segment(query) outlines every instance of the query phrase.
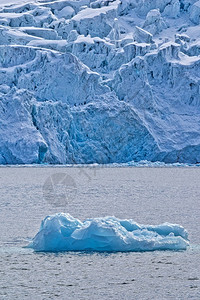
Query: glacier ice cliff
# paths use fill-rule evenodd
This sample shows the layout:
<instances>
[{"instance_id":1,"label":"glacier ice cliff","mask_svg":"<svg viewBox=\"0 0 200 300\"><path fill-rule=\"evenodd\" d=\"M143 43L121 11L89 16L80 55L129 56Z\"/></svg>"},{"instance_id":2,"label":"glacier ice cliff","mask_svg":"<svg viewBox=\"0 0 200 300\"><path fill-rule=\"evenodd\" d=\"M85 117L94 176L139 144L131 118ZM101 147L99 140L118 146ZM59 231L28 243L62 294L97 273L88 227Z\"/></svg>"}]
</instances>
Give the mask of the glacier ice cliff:
<instances>
[{"instance_id":1,"label":"glacier ice cliff","mask_svg":"<svg viewBox=\"0 0 200 300\"><path fill-rule=\"evenodd\" d=\"M31 164L35 163L68 164L97 163L101 164L146 161L170 163L188 163L197 164L200 160L200 1L190 0L75 0L37 1L25 0L16 4L0 5L0 164Z\"/></svg>"},{"instance_id":2,"label":"glacier ice cliff","mask_svg":"<svg viewBox=\"0 0 200 300\"><path fill-rule=\"evenodd\" d=\"M63 213L56 213L58 214L48 216L43 220L39 231L28 246L36 251L47 251L51 252L66 251L97 251L101 252L105 251L109 252L142 251L169 250L179 251L177 250L186 250L189 245L187 232L181 225L166 223L157 226L151 225L142 225L137 223L132 220L121 220L114 217L110 217L86 219L82 222L69 214Z\"/></svg>"}]
</instances>

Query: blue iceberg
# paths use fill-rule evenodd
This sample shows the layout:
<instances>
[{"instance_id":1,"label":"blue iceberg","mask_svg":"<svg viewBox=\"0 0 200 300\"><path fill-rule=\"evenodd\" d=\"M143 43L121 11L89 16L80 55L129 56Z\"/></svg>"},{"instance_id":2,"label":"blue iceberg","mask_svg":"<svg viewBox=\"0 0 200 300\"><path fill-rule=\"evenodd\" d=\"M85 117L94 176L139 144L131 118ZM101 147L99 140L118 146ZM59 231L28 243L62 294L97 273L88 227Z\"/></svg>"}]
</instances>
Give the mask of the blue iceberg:
<instances>
[{"instance_id":1,"label":"blue iceberg","mask_svg":"<svg viewBox=\"0 0 200 300\"><path fill-rule=\"evenodd\" d=\"M127 220L121 220L113 216L98 218L87 219L82 222L69 214L63 213L58 213L54 215L48 216L43 220L39 231L28 246L36 251L48 251L52 252L65 251L89 251L110 252L141 251L168 250L185 250L189 244L187 231L182 226L175 224L165 223L157 226L151 225L141 225L135 222L131 219Z\"/></svg>"}]
</instances>

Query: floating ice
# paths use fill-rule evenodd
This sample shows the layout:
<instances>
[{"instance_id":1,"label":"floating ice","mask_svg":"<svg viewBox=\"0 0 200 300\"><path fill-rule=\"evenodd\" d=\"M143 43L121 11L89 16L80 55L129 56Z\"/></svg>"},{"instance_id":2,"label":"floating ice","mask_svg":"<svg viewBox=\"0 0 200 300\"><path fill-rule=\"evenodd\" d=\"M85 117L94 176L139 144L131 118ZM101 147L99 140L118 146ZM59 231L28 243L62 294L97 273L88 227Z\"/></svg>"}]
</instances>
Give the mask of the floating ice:
<instances>
[{"instance_id":1,"label":"floating ice","mask_svg":"<svg viewBox=\"0 0 200 300\"><path fill-rule=\"evenodd\" d=\"M129 220L123 220L113 217L108 217L88 219L82 222L69 214L59 213L54 215L48 216L42 221L40 229L32 241L28 246L36 251L50 251L54 252L61 251L106 251L110 252L123 251L143 251L166 250L185 250L189 244L187 231L180 225L165 223L157 226L149 225L142 225L138 224L131 219Z\"/></svg>"}]
</instances>

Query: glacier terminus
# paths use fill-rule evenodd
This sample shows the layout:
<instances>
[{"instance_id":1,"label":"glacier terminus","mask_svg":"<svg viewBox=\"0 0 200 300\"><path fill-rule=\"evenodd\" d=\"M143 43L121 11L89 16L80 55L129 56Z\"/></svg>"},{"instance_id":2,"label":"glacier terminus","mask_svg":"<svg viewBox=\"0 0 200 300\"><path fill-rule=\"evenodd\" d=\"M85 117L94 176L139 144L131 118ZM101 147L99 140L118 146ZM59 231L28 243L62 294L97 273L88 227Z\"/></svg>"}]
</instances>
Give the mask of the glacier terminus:
<instances>
[{"instance_id":1,"label":"glacier terminus","mask_svg":"<svg viewBox=\"0 0 200 300\"><path fill-rule=\"evenodd\" d=\"M11 3L4 1L0 5L0 164L73 164L94 163L103 164L145 160L154 162L158 161L168 163L200 163L200 1L192 0L64 0L49 1L44 0Z\"/></svg>"}]
</instances>

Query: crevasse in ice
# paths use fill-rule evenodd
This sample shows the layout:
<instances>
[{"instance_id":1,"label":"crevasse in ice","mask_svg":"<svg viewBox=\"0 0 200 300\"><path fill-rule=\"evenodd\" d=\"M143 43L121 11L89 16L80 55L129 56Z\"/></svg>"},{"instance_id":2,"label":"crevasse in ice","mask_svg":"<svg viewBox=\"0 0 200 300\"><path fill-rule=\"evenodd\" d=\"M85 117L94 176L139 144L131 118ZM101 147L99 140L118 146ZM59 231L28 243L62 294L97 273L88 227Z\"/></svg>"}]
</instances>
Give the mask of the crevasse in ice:
<instances>
[{"instance_id":1,"label":"crevasse in ice","mask_svg":"<svg viewBox=\"0 0 200 300\"><path fill-rule=\"evenodd\" d=\"M154 162L158 161L168 163L200 163L200 8L200 1L190 0L104 0L32 1L9 0L0 5L0 164L31 164L35 163L68 164L99 163L99 164L137 162L143 160Z\"/></svg>"}]
</instances>

